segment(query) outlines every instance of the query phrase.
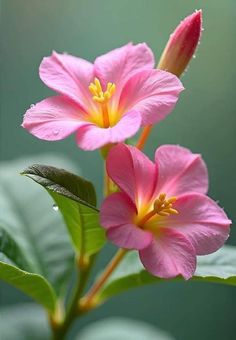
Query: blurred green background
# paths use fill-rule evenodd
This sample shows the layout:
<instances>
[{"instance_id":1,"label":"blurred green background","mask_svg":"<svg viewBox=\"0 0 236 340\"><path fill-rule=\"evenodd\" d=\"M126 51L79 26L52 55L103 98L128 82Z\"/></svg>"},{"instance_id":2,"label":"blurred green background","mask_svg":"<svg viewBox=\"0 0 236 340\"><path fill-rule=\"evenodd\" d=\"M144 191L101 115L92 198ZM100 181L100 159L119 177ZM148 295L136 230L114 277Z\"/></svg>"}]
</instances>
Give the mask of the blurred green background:
<instances>
[{"instance_id":1,"label":"blurred green background","mask_svg":"<svg viewBox=\"0 0 236 340\"><path fill-rule=\"evenodd\" d=\"M86 177L96 183L100 198L102 190L101 180L102 172L102 163L98 152L83 152L77 148L73 136L63 141L50 143L36 139L20 127L23 114L30 104L35 103L53 93L38 78L38 67L42 58L50 54L53 49L59 52L67 52L92 61L95 57L130 41L137 43L145 41L149 44L158 60L171 32L184 17L199 8L203 9L204 30L201 43L194 59L182 80L186 88L174 112L153 130L145 150L151 158L157 145L168 143L180 144L202 154L208 165L210 176L210 196L219 201L233 221L235 217L235 149L236 145L235 136L235 62L236 4L235 0L210 0L206 1L172 0L108 0L6 0L1 2L1 99L0 152L1 160L11 160L21 156L33 155L49 151L68 155L78 166ZM189 282L187 283L169 283L156 286L151 286L125 294L114 299L76 324L74 330L83 324L108 316L126 316L146 321L170 332L177 340L208 340L235 339L236 329L236 289L232 287ZM27 301L26 297L7 285L0 284L0 306ZM105 262L108 255L114 250L109 246L99 262L101 267ZM229 244L236 244L236 232L233 228Z\"/></svg>"}]
</instances>

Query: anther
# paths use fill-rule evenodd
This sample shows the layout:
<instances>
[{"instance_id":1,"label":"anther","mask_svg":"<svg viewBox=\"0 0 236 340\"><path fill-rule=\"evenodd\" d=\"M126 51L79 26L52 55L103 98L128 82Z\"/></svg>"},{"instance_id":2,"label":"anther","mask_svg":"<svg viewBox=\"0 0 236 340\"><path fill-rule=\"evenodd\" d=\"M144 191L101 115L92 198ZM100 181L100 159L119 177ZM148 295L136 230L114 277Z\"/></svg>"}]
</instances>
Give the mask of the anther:
<instances>
[{"instance_id":1,"label":"anther","mask_svg":"<svg viewBox=\"0 0 236 340\"><path fill-rule=\"evenodd\" d=\"M108 83L105 91L103 91L101 84L98 78L95 78L93 83L90 83L89 88L90 91L93 96L93 100L101 104L105 104L112 96L114 93L116 88L115 84L110 82Z\"/></svg>"},{"instance_id":2,"label":"anther","mask_svg":"<svg viewBox=\"0 0 236 340\"><path fill-rule=\"evenodd\" d=\"M154 209L155 213L161 216L168 216L172 214L178 214L178 212L177 210L172 208L173 203L175 202L177 198L175 197L171 197L168 199L166 199L166 195L165 193L161 193L154 203Z\"/></svg>"}]
</instances>

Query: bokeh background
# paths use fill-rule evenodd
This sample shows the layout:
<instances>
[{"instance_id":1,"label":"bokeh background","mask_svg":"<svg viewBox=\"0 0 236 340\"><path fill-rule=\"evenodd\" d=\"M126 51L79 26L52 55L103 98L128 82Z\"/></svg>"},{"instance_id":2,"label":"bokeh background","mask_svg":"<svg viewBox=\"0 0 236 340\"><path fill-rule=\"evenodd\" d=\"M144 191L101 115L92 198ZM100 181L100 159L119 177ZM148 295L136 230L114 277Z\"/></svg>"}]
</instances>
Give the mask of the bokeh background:
<instances>
[{"instance_id":1,"label":"bokeh background","mask_svg":"<svg viewBox=\"0 0 236 340\"><path fill-rule=\"evenodd\" d=\"M157 61L171 32L184 17L199 8L203 9L204 30L201 43L188 72L181 78L186 88L174 112L166 119L154 128L145 149L146 153L152 158L156 147L161 144L170 143L180 144L202 154L208 165L210 176L210 195L224 207L231 219L235 220L235 165L235 122L235 80L236 76L235 65L236 0L210 0L206 1L172 0L108 0L6 0L1 2L1 101L0 154L1 160L12 160L18 157L40 154L44 152L55 152L69 156L78 166L83 174L97 185L100 198L102 193L101 177L102 173L102 163L98 152L84 152L78 149L72 137L59 142L47 142L36 139L20 127L23 114L29 106L52 94L50 90L42 84L38 76L38 67L42 58L50 54L53 49L59 52L67 52L92 61L97 56L107 51L131 41L136 43L145 41L152 47ZM174 282L145 288L127 293L115 298L76 324L71 333L71 339L76 329L82 325L107 316L125 316L146 321L168 331L178 340L209 340L234 339L236 332L236 289L232 287L199 283L178 283ZM15 304L28 300L24 295L6 284L0 284L0 306ZM100 259L99 265L102 266L113 249L110 245ZM228 243L236 244L236 231L233 227Z\"/></svg>"}]
</instances>

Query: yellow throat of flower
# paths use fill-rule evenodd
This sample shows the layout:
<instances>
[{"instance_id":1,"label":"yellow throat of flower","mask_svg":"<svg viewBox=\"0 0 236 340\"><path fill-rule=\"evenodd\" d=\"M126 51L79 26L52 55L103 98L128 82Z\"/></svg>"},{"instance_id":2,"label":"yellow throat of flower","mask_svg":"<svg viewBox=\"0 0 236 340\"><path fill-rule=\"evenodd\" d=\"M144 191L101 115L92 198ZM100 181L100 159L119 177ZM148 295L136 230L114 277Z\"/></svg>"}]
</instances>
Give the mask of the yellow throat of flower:
<instances>
[{"instance_id":1,"label":"yellow throat of flower","mask_svg":"<svg viewBox=\"0 0 236 340\"><path fill-rule=\"evenodd\" d=\"M116 84L109 82L107 84L106 91L103 91L101 84L98 78L95 78L93 83L90 83L89 88L89 90L93 96L93 100L101 105L103 120L103 128L107 128L111 126L109 117L108 106L107 104L114 93L116 88Z\"/></svg>"}]
</instances>

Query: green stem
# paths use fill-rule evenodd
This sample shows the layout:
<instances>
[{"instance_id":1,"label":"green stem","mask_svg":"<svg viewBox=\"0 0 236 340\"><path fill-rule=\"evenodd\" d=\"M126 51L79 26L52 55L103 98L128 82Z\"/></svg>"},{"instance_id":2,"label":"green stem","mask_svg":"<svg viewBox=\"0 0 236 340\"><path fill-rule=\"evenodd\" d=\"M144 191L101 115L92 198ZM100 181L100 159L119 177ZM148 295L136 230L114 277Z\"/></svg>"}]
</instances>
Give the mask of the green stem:
<instances>
[{"instance_id":1,"label":"green stem","mask_svg":"<svg viewBox=\"0 0 236 340\"><path fill-rule=\"evenodd\" d=\"M78 302L85 288L95 257L91 257L91 261L87 267L80 267L80 274L78 278L78 282L77 286L75 290L64 319L60 322L51 322L51 326L53 334L52 339L55 340L61 340L65 339L65 336L75 319L83 314L84 313L80 311L78 307Z\"/></svg>"}]
</instances>

